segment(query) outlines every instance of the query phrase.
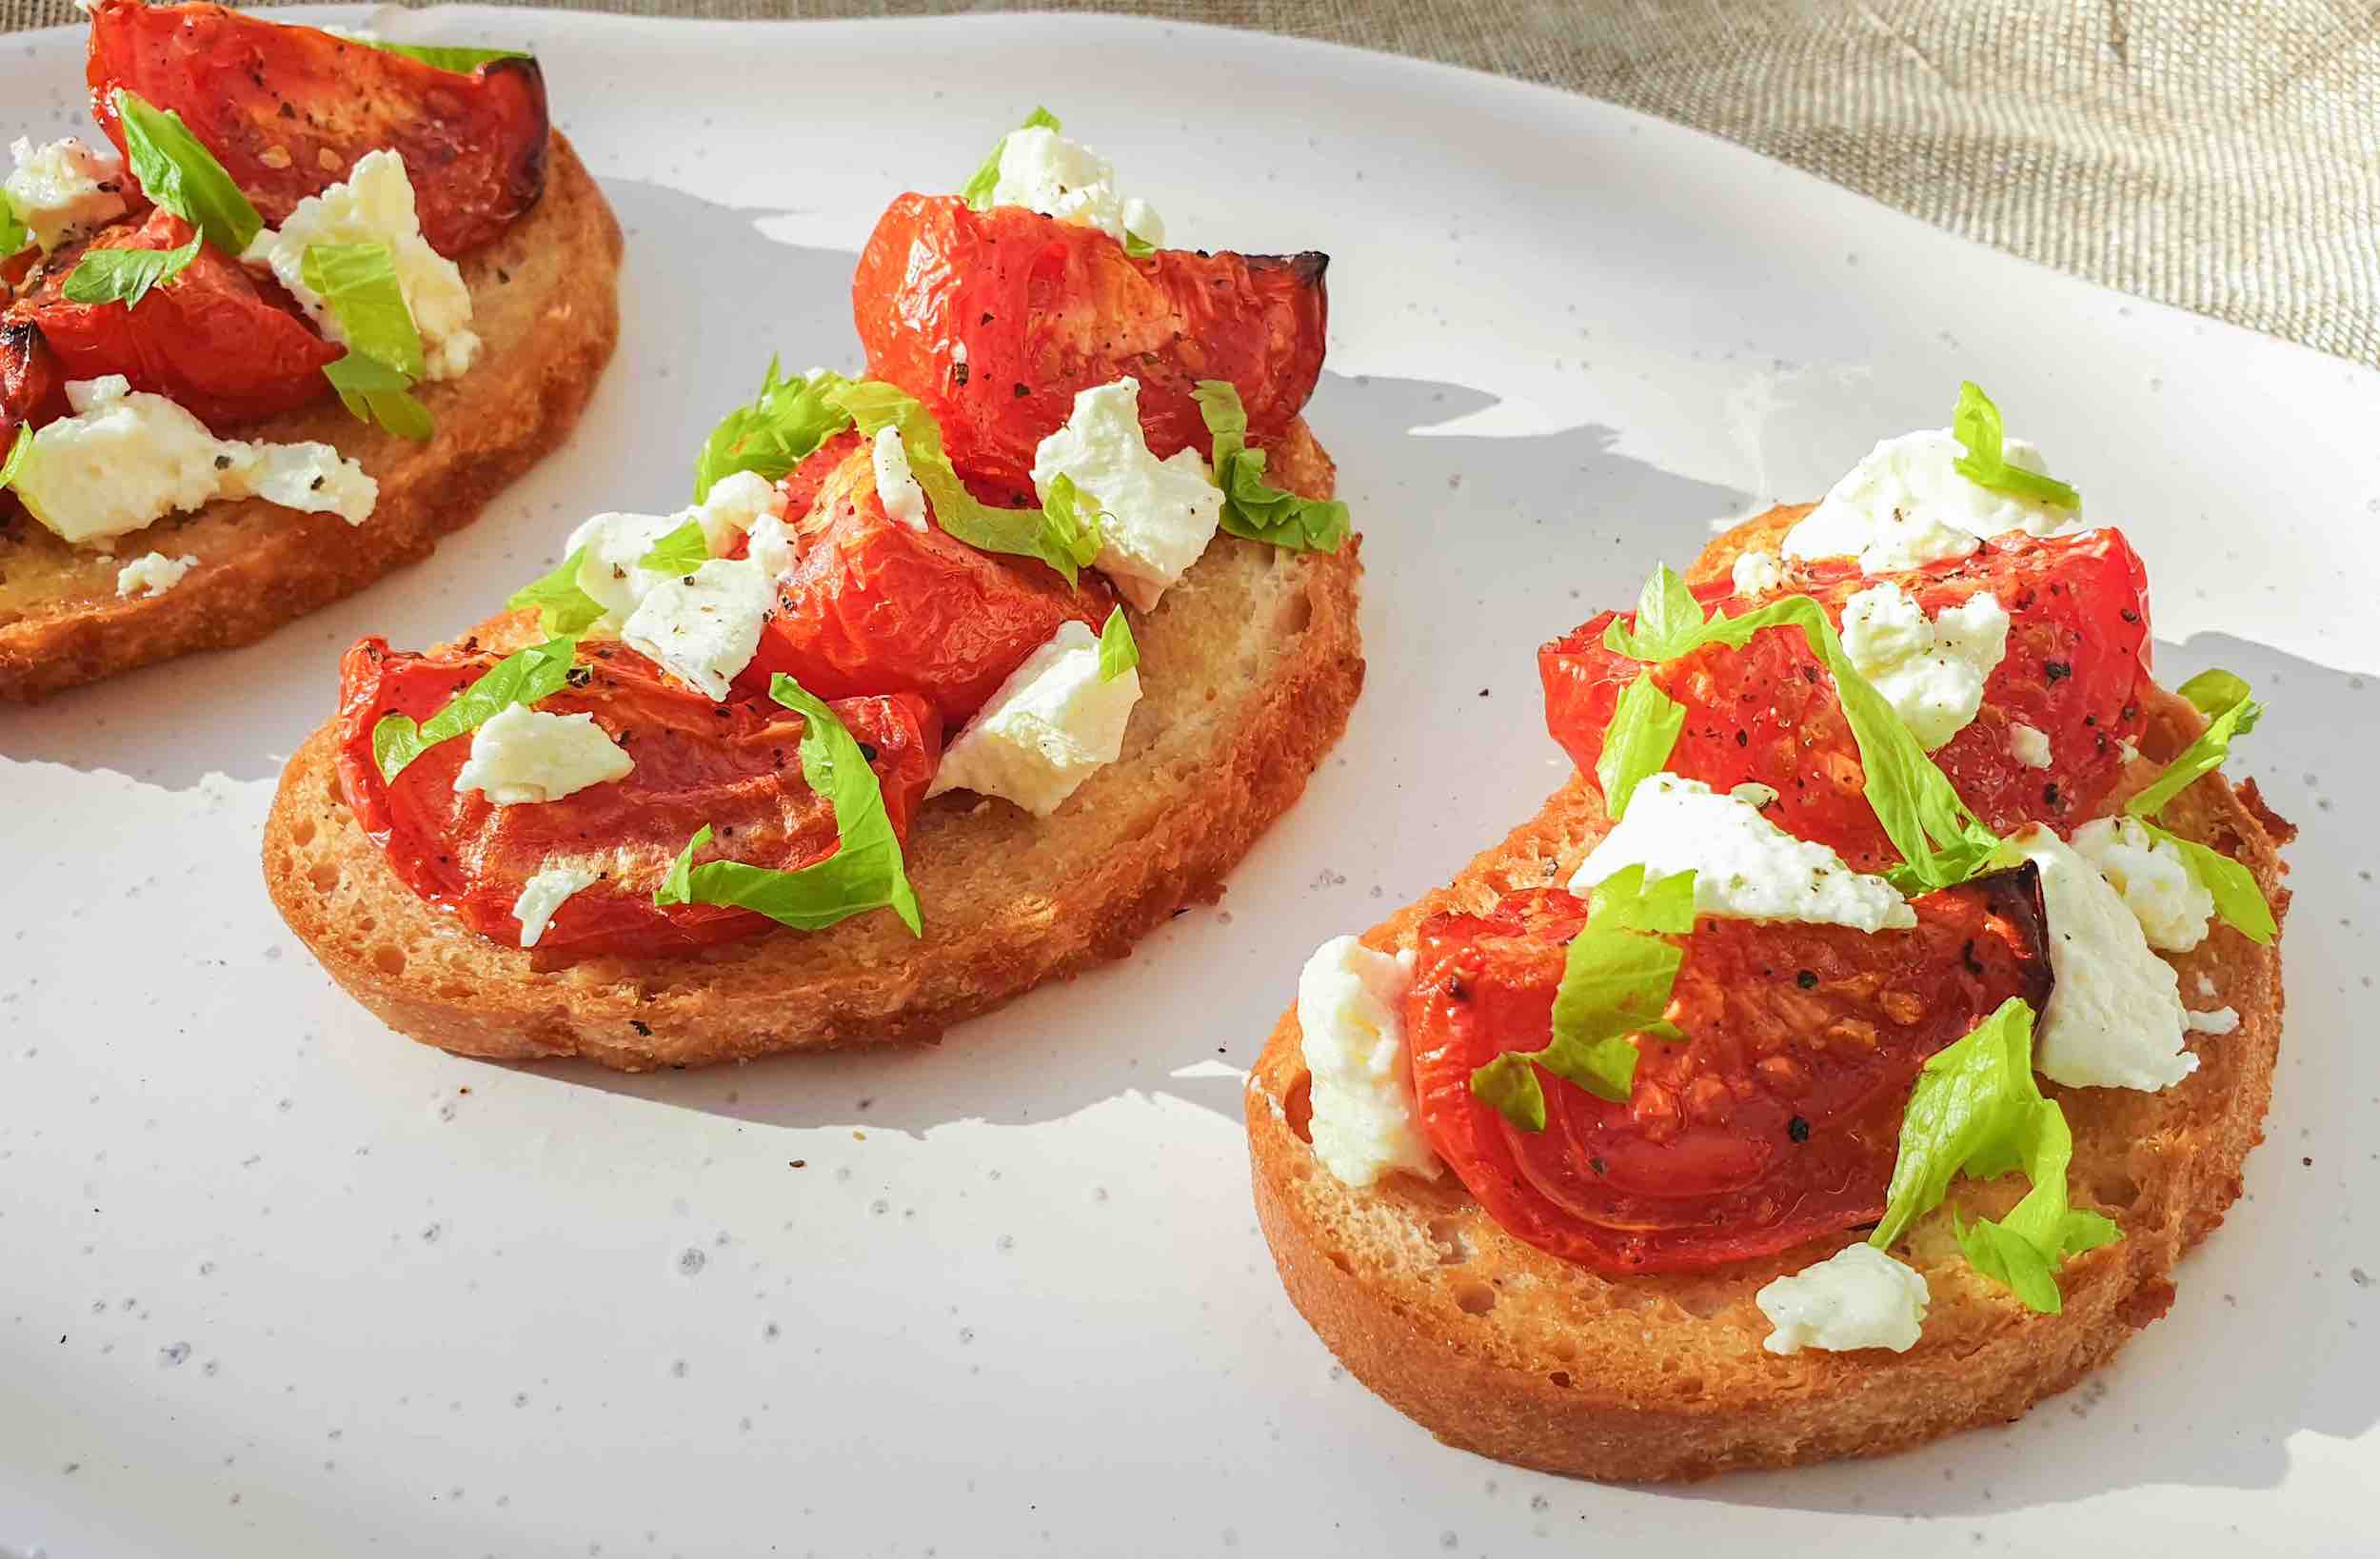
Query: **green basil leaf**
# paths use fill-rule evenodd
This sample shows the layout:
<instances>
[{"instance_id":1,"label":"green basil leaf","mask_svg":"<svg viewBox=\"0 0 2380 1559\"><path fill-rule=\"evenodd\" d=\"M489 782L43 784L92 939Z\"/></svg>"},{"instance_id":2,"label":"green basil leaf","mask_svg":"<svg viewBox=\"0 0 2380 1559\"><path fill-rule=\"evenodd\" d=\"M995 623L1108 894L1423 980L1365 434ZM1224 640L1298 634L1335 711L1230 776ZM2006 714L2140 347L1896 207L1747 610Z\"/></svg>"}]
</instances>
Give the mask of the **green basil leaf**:
<instances>
[{"instance_id":1,"label":"green basil leaf","mask_svg":"<svg viewBox=\"0 0 2380 1559\"><path fill-rule=\"evenodd\" d=\"M2143 819L2142 825L2152 838L2172 844L2181 852L2192 876L2212 895L2217 917L2258 944L2270 944L2277 934L2277 922L2254 875L2246 865L2204 844L2184 838Z\"/></svg>"},{"instance_id":2,"label":"green basil leaf","mask_svg":"<svg viewBox=\"0 0 2380 1559\"><path fill-rule=\"evenodd\" d=\"M391 781L426 749L471 731L513 704L532 705L563 688L575 660L577 641L563 636L516 652L497 663L426 721L418 723L401 713L385 716L373 728L373 755L385 780Z\"/></svg>"},{"instance_id":3,"label":"green basil leaf","mask_svg":"<svg viewBox=\"0 0 2380 1559\"><path fill-rule=\"evenodd\" d=\"M980 550L1038 559L1060 573L1072 587L1080 572L1097 558L1101 543L1095 525L1085 524L1074 510L1002 509L982 503L969 493L945 453L938 424L918 401L890 385L870 381L845 385L828 394L829 403L849 413L862 433L872 438L887 425L898 430L914 477L930 501L934 521L947 533Z\"/></svg>"},{"instance_id":4,"label":"green basil leaf","mask_svg":"<svg viewBox=\"0 0 2380 1559\"><path fill-rule=\"evenodd\" d=\"M835 855L794 871L770 870L726 859L694 865L693 854L712 839L712 828L704 824L689 840L653 899L656 904L717 903L750 909L795 929L818 930L878 908L891 907L913 934L922 934L920 910L904 868L901 845L884 807L880 783L858 741L822 701L780 672L771 680L771 697L804 716L799 754L805 781L831 803L841 839Z\"/></svg>"},{"instance_id":5,"label":"green basil leaf","mask_svg":"<svg viewBox=\"0 0 2380 1559\"><path fill-rule=\"evenodd\" d=\"M2180 792L2228 760L2231 740L2251 730L2263 714L2263 706L2250 696L2249 684L2230 672L2210 671L2189 681L2180 691L2211 718L2206 729L2147 787L2126 802L2126 812L2144 819L2152 819Z\"/></svg>"},{"instance_id":6,"label":"green basil leaf","mask_svg":"<svg viewBox=\"0 0 2380 1559\"><path fill-rule=\"evenodd\" d=\"M1542 1088L1532 1068L1542 1068L1609 1101L1627 1101L1639 1054L1631 1035L1676 1040L1684 1036L1664 1018L1684 951L1663 937L1692 931L1694 873L1678 873L1646 885L1644 867L1634 864L1615 874L1593 891L1587 920L1569 946L1553 1010L1551 1042L1538 1052L1509 1052L1473 1073L1470 1089L1523 1131L1541 1131L1546 1121Z\"/></svg>"},{"instance_id":7,"label":"green basil leaf","mask_svg":"<svg viewBox=\"0 0 2380 1559\"><path fill-rule=\"evenodd\" d=\"M1135 638L1121 607L1113 608L1101 630L1099 642L1100 677L1102 682L1108 682L1140 664L1140 655Z\"/></svg>"},{"instance_id":8,"label":"green basil leaf","mask_svg":"<svg viewBox=\"0 0 2380 1559\"><path fill-rule=\"evenodd\" d=\"M992 148L988 155L958 191L960 198L972 208L979 211L990 208L994 190L998 181L1000 164L1007 139L1005 132ZM1021 128L1045 128L1055 133L1062 130L1061 122L1044 108L1038 107L1021 122Z\"/></svg>"},{"instance_id":9,"label":"green basil leaf","mask_svg":"<svg viewBox=\"0 0 2380 1559\"><path fill-rule=\"evenodd\" d=\"M1128 257L1135 258L1147 258L1158 252L1159 246L1134 232L1126 230L1123 242L1123 247Z\"/></svg>"},{"instance_id":10,"label":"green basil leaf","mask_svg":"<svg viewBox=\"0 0 2380 1559\"><path fill-rule=\"evenodd\" d=\"M413 59L444 70L468 75L484 65L505 59L528 59L534 57L524 50L474 47L411 45L377 39L351 39L352 42L364 43L374 49Z\"/></svg>"},{"instance_id":11,"label":"green basil leaf","mask_svg":"<svg viewBox=\"0 0 2380 1559\"><path fill-rule=\"evenodd\" d=\"M2067 1256L2118 1240L2121 1231L2103 1215L2071 1209L2067 1176L2072 1156L2072 1133L2057 1103L2044 1098L2028 1112L2025 1172L2033 1183L2031 1189L2003 1220L1980 1217L1969 1225L1954 1211L1952 1226L1963 1252L1977 1270L2010 1287L2027 1307L2038 1312L2059 1313L2063 1303L2054 1274Z\"/></svg>"},{"instance_id":12,"label":"green basil leaf","mask_svg":"<svg viewBox=\"0 0 2380 1559\"><path fill-rule=\"evenodd\" d=\"M412 381L375 358L350 349L344 357L327 365L324 371L347 410L361 422L376 422L398 436L423 444L434 436L434 421L426 407L409 393Z\"/></svg>"},{"instance_id":13,"label":"green basil leaf","mask_svg":"<svg viewBox=\"0 0 2380 1559\"><path fill-rule=\"evenodd\" d=\"M5 189L0 189L0 259L10 258L30 247L33 241L30 231L18 215Z\"/></svg>"},{"instance_id":14,"label":"green basil leaf","mask_svg":"<svg viewBox=\"0 0 2380 1559\"><path fill-rule=\"evenodd\" d=\"M87 249L63 286L64 296L70 302L83 305L123 304L128 308L137 307L151 288L181 274L198 256L204 239L196 235L186 245L169 251L127 248Z\"/></svg>"},{"instance_id":15,"label":"green basil leaf","mask_svg":"<svg viewBox=\"0 0 2380 1559\"><path fill-rule=\"evenodd\" d=\"M20 472L30 457L35 432L29 424L19 425L16 437L4 459L0 459L0 490L8 487Z\"/></svg>"},{"instance_id":16,"label":"green basil leaf","mask_svg":"<svg viewBox=\"0 0 2380 1559\"><path fill-rule=\"evenodd\" d=\"M690 520L658 540L650 550L638 561L638 567L663 575L681 576L691 574L710 559L707 541L699 520Z\"/></svg>"},{"instance_id":17,"label":"green basil leaf","mask_svg":"<svg viewBox=\"0 0 2380 1559\"><path fill-rule=\"evenodd\" d=\"M1685 706L1668 698L1654 682L1652 671L1646 670L1619 696L1606 730L1596 767L1609 817L1616 823L1624 815L1635 787L1644 779L1664 769L1684 724Z\"/></svg>"},{"instance_id":18,"label":"green basil leaf","mask_svg":"<svg viewBox=\"0 0 2380 1559\"><path fill-rule=\"evenodd\" d=\"M778 359L773 358L755 400L728 413L709 436L697 456L694 493L696 503L705 501L716 482L739 471L751 471L773 483L781 480L830 438L851 423L849 414L829 403L828 395L851 383L840 374L823 371L810 378L782 379Z\"/></svg>"},{"instance_id":19,"label":"green basil leaf","mask_svg":"<svg viewBox=\"0 0 2380 1559\"><path fill-rule=\"evenodd\" d=\"M1807 595L1783 598L1735 618L1704 613L1680 578L1664 565L1644 589L1635 627L1616 620L1607 628L1602 643L1616 653L1652 663L1665 662L1715 642L1739 649L1757 632L1779 626L1798 627L1832 677L1861 758L1868 800L1904 861L1883 875L1910 897L1965 880L1988 866L2001 842L1966 804L1891 705L1856 670L1820 603Z\"/></svg>"},{"instance_id":20,"label":"green basil leaf","mask_svg":"<svg viewBox=\"0 0 2380 1559\"><path fill-rule=\"evenodd\" d=\"M585 592L578 582L585 549L577 549L552 571L518 590L506 602L509 610L535 609L540 613L541 630L550 635L577 634L605 616L606 608Z\"/></svg>"},{"instance_id":21,"label":"green basil leaf","mask_svg":"<svg viewBox=\"0 0 2380 1559\"><path fill-rule=\"evenodd\" d=\"M1973 382L1962 382L1953 422L1953 434L1968 452L1954 464L1956 470L1984 487L2032 501L2067 508L2079 508L2079 494L2073 486L2043 474L2007 463L2004 453L2004 425L1995 405Z\"/></svg>"},{"instance_id":22,"label":"green basil leaf","mask_svg":"<svg viewBox=\"0 0 2380 1559\"><path fill-rule=\"evenodd\" d=\"M1351 530L1346 504L1335 500L1307 500L1265 483L1266 452L1247 447L1245 409L1235 385L1227 380L1200 381L1193 392L1212 440L1214 479L1225 497L1220 527L1228 534L1289 549L1337 553L1345 543Z\"/></svg>"},{"instance_id":23,"label":"green basil leaf","mask_svg":"<svg viewBox=\"0 0 2380 1559\"><path fill-rule=\"evenodd\" d=\"M126 144L129 168L151 201L186 220L221 251L237 259L264 226L262 218L221 164L190 131L175 110L159 109L132 92L118 88L113 96Z\"/></svg>"},{"instance_id":24,"label":"green basil leaf","mask_svg":"<svg viewBox=\"0 0 2380 1559\"><path fill-rule=\"evenodd\" d=\"M382 243L308 246L302 258L302 276L306 286L320 295L344 332L349 349L379 361L416 383L426 372L423 343L397 278L392 248Z\"/></svg>"}]
</instances>

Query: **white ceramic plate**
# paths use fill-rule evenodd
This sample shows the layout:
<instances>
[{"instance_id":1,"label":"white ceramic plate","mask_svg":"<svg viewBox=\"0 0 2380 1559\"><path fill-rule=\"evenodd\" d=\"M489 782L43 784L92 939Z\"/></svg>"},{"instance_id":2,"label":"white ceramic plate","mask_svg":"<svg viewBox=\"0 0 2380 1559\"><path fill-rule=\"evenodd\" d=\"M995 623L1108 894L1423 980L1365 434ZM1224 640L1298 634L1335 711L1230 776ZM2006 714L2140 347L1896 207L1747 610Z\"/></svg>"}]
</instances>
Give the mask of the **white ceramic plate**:
<instances>
[{"instance_id":1,"label":"white ceramic plate","mask_svg":"<svg viewBox=\"0 0 2380 1559\"><path fill-rule=\"evenodd\" d=\"M242 652L188 659L0 719L0 1553L53 1555L1127 1553L1494 1554L1761 1545L1765 1551L2370 1551L2380 1350L2371 880L2380 375L2031 268L1701 135L1544 89L1390 58L1217 30L1046 16L771 27L454 10L387 23L402 37L533 45L571 133L629 229L623 350L573 442L426 563ZM1649 1492L1538 1478L1442 1448L1344 1376L1283 1298L1252 1219L1238 1082L1314 943L1414 898L1533 808L1563 771L1540 726L1533 651L1755 503L1814 496L1882 434L1945 423L1959 377L1973 376L2150 559L2167 680L2219 661L2250 675L2273 709L2240 762L2302 824L2289 936L2291 1022L2270 1130L2229 1223L2184 1268L2176 1305L2108 1371L2018 1423L1891 1460ZM641 1077L467 1063L398 1039L335 992L275 918L257 880L257 833L282 757L330 709L337 650L365 631L425 642L485 612L589 511L681 503L694 444L780 349L790 366L855 360L846 288L855 249L893 193L953 187L1037 100L1060 109L1194 246L1331 251L1335 341L1313 414L1366 535L1368 686L1346 739L1214 910L1181 917L1123 965L1034 997L930 1051ZM79 34L0 42L9 132L79 125Z\"/></svg>"}]
</instances>

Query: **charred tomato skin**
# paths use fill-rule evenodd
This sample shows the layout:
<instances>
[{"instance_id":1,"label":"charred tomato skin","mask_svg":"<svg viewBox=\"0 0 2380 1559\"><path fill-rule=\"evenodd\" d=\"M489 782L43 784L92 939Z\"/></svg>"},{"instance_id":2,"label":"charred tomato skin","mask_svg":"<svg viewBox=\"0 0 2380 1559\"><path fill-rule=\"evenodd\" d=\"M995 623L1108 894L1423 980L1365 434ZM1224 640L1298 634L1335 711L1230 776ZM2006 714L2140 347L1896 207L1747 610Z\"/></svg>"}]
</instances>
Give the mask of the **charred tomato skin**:
<instances>
[{"instance_id":1,"label":"charred tomato skin","mask_svg":"<svg viewBox=\"0 0 2380 1559\"><path fill-rule=\"evenodd\" d=\"M13 448L21 428L40 426L67 413L69 408L63 389L67 377L35 324L11 311L0 314L0 461Z\"/></svg>"},{"instance_id":2,"label":"charred tomato skin","mask_svg":"<svg viewBox=\"0 0 2380 1559\"><path fill-rule=\"evenodd\" d=\"M952 462L981 499L1004 505L1035 503L1030 475L1036 444L1068 420L1076 392L1129 376L1139 380L1140 418L1150 449L1161 459L1187 446L1211 459L1211 441L1191 392L1200 379L1231 380L1248 415L1251 444L1265 445L1286 429L1313 393L1324 354L1327 310L1323 254L1279 257L1165 250L1136 260L1105 234L1009 206L978 212L954 196L905 194L889 207L863 251L853 284L854 315L871 374L919 399L940 423Z\"/></svg>"},{"instance_id":3,"label":"charred tomato skin","mask_svg":"<svg viewBox=\"0 0 2380 1559\"><path fill-rule=\"evenodd\" d=\"M1985 589L1994 594L2012 620L2005 657L1987 680L1978 717L1932 756L1977 815L2003 836L2037 820L2065 830L2103 810L2144 728L2151 654L2145 567L2118 531L2102 529L2056 538L2003 537L1968 558L1893 574L1862 575L1849 559L1799 565L1783 589L1755 599L1733 598L1722 581L1696 589L1701 605L1736 616L1784 595L1811 595L1837 625L1850 596L1883 582L1899 584L1932 616ZM1740 651L1716 643L1653 669L1655 683L1685 707L1686 721L1667 767L1722 791L1750 780L1775 787L1780 799L1768 815L1790 834L1833 847L1858 871L1876 872L1899 860L1864 794L1864 770L1831 677L1797 627L1758 632ZM1606 612L1538 652L1549 731L1591 782L1617 696L1647 667L1603 647L1605 629L1634 614ZM2051 745L2050 768L2027 767L2011 751L2010 732L2017 722L2044 732Z\"/></svg>"},{"instance_id":4,"label":"charred tomato skin","mask_svg":"<svg viewBox=\"0 0 2380 1559\"><path fill-rule=\"evenodd\" d=\"M1910 1091L1926 1057L1963 1036L2011 996L2040 1006L2052 986L2037 872L2029 865L1914 899L1919 926L1873 936L1841 926L1775 925L1703 918L1687 938L1670 1015L1689 1037L1677 1045L1638 1037L1640 1057L1630 1100L1615 1104L1538 1069L1548 1113L1543 1132L1524 1133L1470 1092L1472 1073L1506 1052L1532 1052L1546 1045L1567 945L1585 919L1585 904L1561 890L1522 890L1482 915L1438 913L1418 926L1416 976L1404 1008L1420 1121L1433 1147L1501 1228L1548 1253L1609 1274L1697 1270L1775 1253L1879 1218Z\"/></svg>"},{"instance_id":5,"label":"charred tomato skin","mask_svg":"<svg viewBox=\"0 0 2380 1559\"><path fill-rule=\"evenodd\" d=\"M769 701L721 704L668 682L651 661L616 643L585 644L569 685L538 703L540 713L589 714L637 762L627 778L543 803L497 807L476 790L457 794L452 785L472 746L467 734L427 749L392 782L382 777L372 752L372 729L391 712L425 720L502 659L490 651L427 656L396 652L370 637L344 656L336 768L342 794L361 828L381 845L395 874L422 898L499 942L518 946L521 927L511 909L526 880L553 857L597 859L606 876L563 903L534 951L542 958L668 956L761 933L773 923L755 912L709 904L655 906L651 896L694 831L708 823L726 855L758 866L792 870L833 855L840 840L830 803L803 780L798 751L803 717ZM941 756L942 721L921 698L898 695L828 701L869 757L896 834L903 839Z\"/></svg>"},{"instance_id":6,"label":"charred tomato skin","mask_svg":"<svg viewBox=\"0 0 2380 1559\"><path fill-rule=\"evenodd\" d=\"M1086 570L1076 588L1039 562L982 552L929 523L921 531L893 521L883 512L867 453L854 446L816 486L812 509L794 528L801 551L790 570L775 582L776 602L753 660L734 683L739 690L758 697L777 671L786 673L822 699L904 692L925 699L953 731L969 719L1025 660L1069 620L1099 631L1116 602L1104 581ZM812 480L808 462L787 483Z\"/></svg>"},{"instance_id":7,"label":"charred tomato skin","mask_svg":"<svg viewBox=\"0 0 2380 1559\"><path fill-rule=\"evenodd\" d=\"M387 148L402 154L414 189L423 235L437 252L452 259L491 242L539 200L545 177L549 127L542 69L528 57L498 59L464 75L314 29L277 23L207 3L149 7L137 0L101 0L93 10L87 73L94 117L121 152L126 144L113 95L119 88L179 114L271 226L279 227L299 202L343 180L367 152Z\"/></svg>"},{"instance_id":8,"label":"charred tomato skin","mask_svg":"<svg viewBox=\"0 0 2380 1559\"><path fill-rule=\"evenodd\" d=\"M317 333L274 285L260 284L242 266L207 245L181 273L152 287L137 306L77 304L67 298L63 287L81 255L98 249L177 249L193 236L189 225L162 207L152 207L144 219L116 224L72 253L61 250L30 294L9 309L9 319L34 325L55 356L64 379L79 381L122 374L133 387L177 401L216 432L294 409L329 393L322 369L345 353Z\"/></svg>"}]
</instances>

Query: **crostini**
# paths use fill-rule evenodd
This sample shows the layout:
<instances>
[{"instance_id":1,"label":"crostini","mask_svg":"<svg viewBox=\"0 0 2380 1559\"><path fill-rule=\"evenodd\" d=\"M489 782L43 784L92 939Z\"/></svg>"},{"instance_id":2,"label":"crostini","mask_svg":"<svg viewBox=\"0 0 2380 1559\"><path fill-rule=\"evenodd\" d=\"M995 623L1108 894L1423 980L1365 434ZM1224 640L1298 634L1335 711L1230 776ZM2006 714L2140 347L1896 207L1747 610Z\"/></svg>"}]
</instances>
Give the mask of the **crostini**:
<instances>
[{"instance_id":1,"label":"crostini","mask_svg":"<svg viewBox=\"0 0 2380 1559\"><path fill-rule=\"evenodd\" d=\"M2098 1365L2171 1303L2175 1260L2223 1218L2268 1107L2280 1029L2283 820L2216 769L2261 711L2238 678L2212 671L2168 694L2152 681L2145 569L2118 530L2081 527L2079 501L1967 385L1953 427L1883 442L1816 505L1772 510L1714 541L1683 578L1662 569L1633 612L1606 613L1540 650L1550 731L1578 769L1540 812L1442 888L1369 932L1317 951L1250 1077L1246 1097L1256 1204L1289 1297L1358 1378L1444 1440L1498 1459L1595 1479L1660 1480L1887 1451L2019 1413Z\"/></svg>"},{"instance_id":2,"label":"crostini","mask_svg":"<svg viewBox=\"0 0 2380 1559\"><path fill-rule=\"evenodd\" d=\"M1168 250L1156 213L1118 193L1112 168L1041 113L1002 140L961 193L897 199L863 249L852 293L865 372L769 373L698 452L693 506L669 514L601 514L577 527L559 567L459 642L418 655L368 639L347 655L341 711L292 757L266 828L265 875L284 917L346 990L404 1034L463 1054L507 1058L581 1056L622 1069L689 1065L822 1047L924 1039L1028 988L1116 957L1189 900L1209 898L1339 735L1363 678L1356 614L1359 552L1328 460L1299 416L1320 375L1326 318L1323 260Z\"/></svg>"},{"instance_id":3,"label":"crostini","mask_svg":"<svg viewBox=\"0 0 2380 1559\"><path fill-rule=\"evenodd\" d=\"M501 50L412 48L265 20L210 5L97 0L91 10L88 76L98 138L16 143L0 205L0 698L29 700L192 649L246 643L426 554L568 433L616 343L620 228L599 190L547 118L544 79L533 57Z\"/></svg>"}]
</instances>

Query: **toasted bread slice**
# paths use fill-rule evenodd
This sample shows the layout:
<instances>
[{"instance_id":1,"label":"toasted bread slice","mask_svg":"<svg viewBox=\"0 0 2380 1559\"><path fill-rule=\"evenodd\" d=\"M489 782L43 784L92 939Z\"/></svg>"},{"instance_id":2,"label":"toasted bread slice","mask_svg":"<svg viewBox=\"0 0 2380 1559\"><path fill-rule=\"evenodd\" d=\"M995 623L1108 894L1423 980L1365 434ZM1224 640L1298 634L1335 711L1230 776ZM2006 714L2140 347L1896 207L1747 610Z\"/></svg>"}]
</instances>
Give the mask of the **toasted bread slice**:
<instances>
[{"instance_id":1,"label":"toasted bread slice","mask_svg":"<svg viewBox=\"0 0 2380 1559\"><path fill-rule=\"evenodd\" d=\"M1767 1353L1757 1289L1833 1254L1848 1238L1699 1273L1608 1278L1508 1235L1448 1173L1434 1181L1396 1173L1367 1190L1349 1189L1320 1165L1309 1145L1310 1086L1295 1008L1280 1018L1249 1079L1246 1101L1256 1206L1289 1296L1324 1341L1363 1383L1449 1444L1532 1468L1605 1480L1670 1480L1901 1450L1961 1429L2006 1421L2078 1380L2169 1307L2176 1259L2223 1219L2269 1105L2284 1001L2277 942L2261 948L2220 924L2178 965L2186 1006L2236 1010L2236 1032L2190 1036L2200 1066L2184 1083L2158 1093L2050 1086L2073 1130L2073 1203L2116 1219L2124 1238L2066 1264L2062 1313L2034 1314L1964 1261L1944 1210L1921 1221L1895 1253L1925 1275L1932 1300L1921 1341L1909 1352ZM1474 860L1451 885L1404 909L1362 938L1380 950L1411 946L1418 921L1443 909L1484 910L1508 890L1563 883L1609 825L1595 788L1575 777L1537 817ZM2277 848L2294 832L2265 807L2251 781L2235 792L2218 774L2192 785L2162 815L2165 825L2249 864L2278 917L2288 906ZM2153 712L2144 747L2169 759L2199 729L2196 712L2169 695ZM2005 1214L2023 1189L2013 1179L1954 1185L1953 1202L1967 1215ZM1715 553L1782 527L1769 515L1714 544Z\"/></svg>"},{"instance_id":2,"label":"toasted bread slice","mask_svg":"<svg viewBox=\"0 0 2380 1559\"><path fill-rule=\"evenodd\" d=\"M1134 616L1142 690L1119 760L1099 771L1052 817L1038 820L1008 803L953 792L923 803L904 852L925 923L922 939L881 912L815 934L779 929L690 957L567 963L473 934L406 888L339 797L328 725L303 744L287 768L265 831L265 877L284 918L344 988L400 1032L460 1054L509 1059L582 1056L625 1071L699 1064L798 1050L926 1039L1036 985L1116 957L1187 901L1218 898L1223 877L1300 793L1321 755L1340 734L1363 679L1357 605L1359 543L1333 556L1294 553L1221 535L1153 613ZM1330 464L1300 424L1275 455L1277 481L1309 497L1330 494ZM501 619L480 630L482 643L507 649L538 637L526 619Z\"/></svg>"},{"instance_id":3,"label":"toasted bread slice","mask_svg":"<svg viewBox=\"0 0 2380 1559\"><path fill-rule=\"evenodd\" d=\"M299 513L259 500L223 501L116 539L111 554L71 546L23 515L0 523L0 699L30 700L188 651L243 644L429 553L440 536L469 523L499 490L554 447L574 425L617 340L621 230L605 199L565 138L553 135L543 198L500 239L458 262L471 291L483 353L468 374L418 391L438 424L433 440L417 444L352 418L334 398L238 431L251 441L328 443L360 462L380 483L376 511L359 527L331 515ZM115 580L121 563L152 550L200 562L173 589L159 595L119 599Z\"/></svg>"}]
</instances>

